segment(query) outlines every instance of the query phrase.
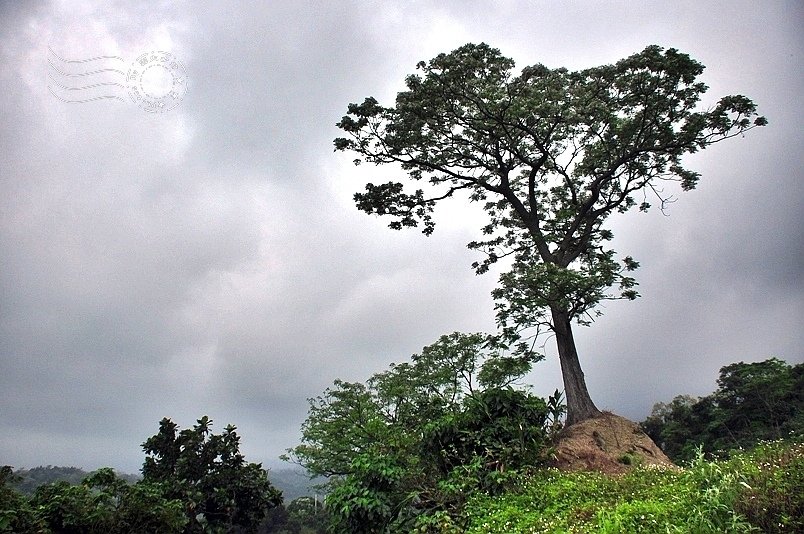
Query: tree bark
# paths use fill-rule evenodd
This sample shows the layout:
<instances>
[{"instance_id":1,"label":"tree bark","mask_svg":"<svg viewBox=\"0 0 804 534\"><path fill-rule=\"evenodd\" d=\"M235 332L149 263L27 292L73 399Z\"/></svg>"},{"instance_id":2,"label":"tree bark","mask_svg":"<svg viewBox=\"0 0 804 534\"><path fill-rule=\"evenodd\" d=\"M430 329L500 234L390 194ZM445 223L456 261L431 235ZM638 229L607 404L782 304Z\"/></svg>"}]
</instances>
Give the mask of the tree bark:
<instances>
[{"instance_id":1,"label":"tree bark","mask_svg":"<svg viewBox=\"0 0 804 534\"><path fill-rule=\"evenodd\" d=\"M557 307L550 307L553 321L553 327L556 337L567 406L567 416L566 425L569 426L578 422L601 415L600 411L593 402L588 392L583 372L580 365L568 313L564 310Z\"/></svg>"}]
</instances>

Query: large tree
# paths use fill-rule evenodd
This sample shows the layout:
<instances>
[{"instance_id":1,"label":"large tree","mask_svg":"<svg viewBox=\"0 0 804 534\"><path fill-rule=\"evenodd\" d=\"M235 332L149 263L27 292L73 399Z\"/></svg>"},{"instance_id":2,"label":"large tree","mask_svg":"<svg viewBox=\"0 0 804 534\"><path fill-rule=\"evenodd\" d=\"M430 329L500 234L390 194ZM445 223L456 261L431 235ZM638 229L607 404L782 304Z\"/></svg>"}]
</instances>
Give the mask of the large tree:
<instances>
[{"instance_id":1,"label":"large tree","mask_svg":"<svg viewBox=\"0 0 804 534\"><path fill-rule=\"evenodd\" d=\"M681 157L766 123L751 100L743 96L726 96L708 110L696 109L706 86L697 80L704 67L684 53L655 46L613 64L578 71L534 65L513 74L514 62L486 44L470 44L417 65L420 73L406 77L407 90L400 92L393 107L383 107L374 97L348 107L348 114L337 124L348 136L335 139L335 149L356 152L355 163L398 164L410 183L424 182L424 187L408 191L402 181L366 185L365 192L354 195L358 208L368 213L391 217L391 229L420 226L426 236L434 232L433 209L438 202L464 192L469 201L481 203L488 217L482 227L483 238L468 245L486 255L473 266L479 274L504 256L512 257L512 270L504 275L496 292L498 319L506 333L553 331L557 343L568 408L567 422L571 424L599 414L588 393L573 337L572 322L587 324L602 300L612 298L636 298L635 281L626 273L639 265L629 257L619 259L605 244L613 234L603 226L610 215L637 206L644 212L654 198L662 208L672 198L662 189L665 181L678 181L683 190L694 189L700 175L683 167Z\"/></svg>"}]
</instances>

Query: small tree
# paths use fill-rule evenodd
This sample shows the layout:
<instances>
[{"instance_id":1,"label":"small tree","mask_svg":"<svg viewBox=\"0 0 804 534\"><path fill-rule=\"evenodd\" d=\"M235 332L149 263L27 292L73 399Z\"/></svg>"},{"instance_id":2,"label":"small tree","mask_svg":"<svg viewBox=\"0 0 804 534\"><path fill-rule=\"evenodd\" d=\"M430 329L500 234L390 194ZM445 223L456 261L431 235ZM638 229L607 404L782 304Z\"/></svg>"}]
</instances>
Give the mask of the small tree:
<instances>
[{"instance_id":1,"label":"small tree","mask_svg":"<svg viewBox=\"0 0 804 534\"><path fill-rule=\"evenodd\" d=\"M461 413L464 399L485 389L504 388L528 372L534 360L527 355L503 356L493 337L481 333L466 334L456 332L442 337L411 358L411 362L392 364L389 370L374 375L364 384L338 380L319 397L311 399L308 417L302 426L302 444L290 450L288 457L307 468L312 474L327 477L345 475L352 472L351 461L359 455L370 455L382 444L414 447L424 426L443 417Z\"/></svg>"},{"instance_id":2,"label":"small tree","mask_svg":"<svg viewBox=\"0 0 804 534\"><path fill-rule=\"evenodd\" d=\"M200 532L206 529L230 531L235 527L256 529L269 510L282 502L281 492L272 486L260 464L246 462L239 450L239 437L234 426L228 425L222 434L211 433L211 420L204 415L193 428L179 431L177 425L167 418L161 421L158 433L144 442L143 449L147 455L142 470L144 482L159 483L166 487L168 496L183 501L189 522L187 530L191 532Z\"/></svg>"},{"instance_id":3,"label":"small tree","mask_svg":"<svg viewBox=\"0 0 804 534\"><path fill-rule=\"evenodd\" d=\"M524 392L509 387L530 370L532 360L527 352L504 355L494 336L454 333L443 336L404 363L392 365L389 370L374 375L364 384L338 381L321 396L310 400L310 412L302 427L302 444L289 451L289 457L308 469L311 474L331 477L326 510L337 532L408 532L428 514L458 512L470 492L481 487L488 489L495 485L496 475L539 462L546 440L545 421L547 409L544 401Z\"/></svg>"},{"instance_id":4,"label":"small tree","mask_svg":"<svg viewBox=\"0 0 804 534\"><path fill-rule=\"evenodd\" d=\"M743 96L726 96L708 111L695 110L707 87L697 80L704 66L679 51L652 46L616 63L574 72L536 64L513 74L514 62L486 44L470 44L417 65L421 73L406 77L407 90L399 93L394 107L385 107L369 96L362 104L352 104L338 125L348 136L334 140L336 149L355 152L360 160L378 164L400 164L411 182L429 182L428 190L406 191L402 181L366 185L365 192L354 195L357 207L367 213L391 217L391 229L420 226L427 236L434 231L433 206L461 192L482 205L489 217L482 227L483 240L469 243L470 248L485 252L485 259L473 265L480 274L501 258L511 256L515 262L495 292L499 321L511 335L522 328L548 329L555 333L568 407L568 425L599 414L588 393L572 333L572 323L588 324L601 300L615 298L636 299L635 280L627 274L639 265L628 256L619 261L605 244L613 235L604 225L610 215L637 207L645 212L654 197L662 208L672 198L662 190L664 181L678 181L684 191L695 188L700 175L683 167L681 157L768 122L756 115L754 102Z\"/></svg>"}]
</instances>

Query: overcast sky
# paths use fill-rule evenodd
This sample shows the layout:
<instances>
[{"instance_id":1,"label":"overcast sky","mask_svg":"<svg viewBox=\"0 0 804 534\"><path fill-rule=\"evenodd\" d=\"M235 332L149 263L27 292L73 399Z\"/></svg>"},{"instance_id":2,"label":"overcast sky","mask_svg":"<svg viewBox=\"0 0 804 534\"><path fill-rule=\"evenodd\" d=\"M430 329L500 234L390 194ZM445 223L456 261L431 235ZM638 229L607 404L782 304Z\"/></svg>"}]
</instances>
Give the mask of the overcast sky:
<instances>
[{"instance_id":1,"label":"overcast sky","mask_svg":"<svg viewBox=\"0 0 804 534\"><path fill-rule=\"evenodd\" d=\"M335 378L359 382L452 331L494 331L491 296L497 275L474 276L470 266L478 257L464 246L477 236L481 221L459 202L436 213L437 232L429 239L414 230L397 232L355 208L350 197L367 182L396 177L392 169L354 168L351 155L333 152L332 141L348 104L370 95L389 105L416 63L470 42L487 42L517 61L517 69L533 63L578 69L616 61L651 44L678 48L706 64L707 106L726 94L744 94L755 100L771 125L715 146L686 160L702 177L697 191L681 194L668 212L612 217L615 250L639 260L640 300L607 304L604 318L575 333L592 397L601 408L641 421L655 403L683 393L703 395L713 391L720 366L776 356L794 364L804 360L803 88L804 7L800 1L554 1L456 2L158 2L1 2L0 7L0 119L0 463L24 468L47 464L139 471L143 458L140 445L167 415L184 428L206 413L219 431L230 422L239 427L247 459L277 467L282 451L297 444L309 397L319 395ZM182 63L188 82L174 109L147 114L115 85L77 88L118 81L134 59L149 51L166 51ZM561 387L553 342L529 379L541 396ZM97 69L91 85L66 74ZM83 103L63 101L123 95Z\"/></svg>"}]
</instances>

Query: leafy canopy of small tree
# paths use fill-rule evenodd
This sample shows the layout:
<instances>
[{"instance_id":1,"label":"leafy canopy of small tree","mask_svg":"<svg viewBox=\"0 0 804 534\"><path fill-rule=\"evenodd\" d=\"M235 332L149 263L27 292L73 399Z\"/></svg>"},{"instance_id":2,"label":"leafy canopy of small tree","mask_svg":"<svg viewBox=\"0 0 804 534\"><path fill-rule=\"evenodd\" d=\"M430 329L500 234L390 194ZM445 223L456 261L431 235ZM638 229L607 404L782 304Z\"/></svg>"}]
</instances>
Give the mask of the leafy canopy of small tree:
<instances>
[{"instance_id":1,"label":"leafy canopy of small tree","mask_svg":"<svg viewBox=\"0 0 804 534\"><path fill-rule=\"evenodd\" d=\"M407 183L423 184L412 191L401 181L365 185L365 192L354 194L358 209L390 218L391 229L420 226L427 236L435 229L432 214L437 203L461 193L484 207L487 217L481 228L482 237L468 246L485 254L473 267L481 274L500 259L511 255L514 264L495 292L499 322L511 336L523 328L550 329L556 334L568 405L569 424L599 413L588 395L571 330L572 322L588 323L602 300L616 298L636 299L635 280L628 274L639 264L627 255L620 262L606 243L614 236L604 225L610 215L636 208L645 211L656 201L662 208L673 199L663 188L667 181L678 182L683 190L694 189L700 176L683 165L682 157L767 123L749 98L739 95L722 97L710 110L697 110L699 100L708 87L697 79L705 67L680 51L652 46L615 64L575 71L535 64L515 74L513 61L486 44L470 44L417 65L420 73L408 76L393 108L381 105L373 96L350 106L338 125L347 135L335 140L335 149L357 153L355 163L398 164L407 175Z\"/></svg>"},{"instance_id":2,"label":"leafy canopy of small tree","mask_svg":"<svg viewBox=\"0 0 804 534\"><path fill-rule=\"evenodd\" d=\"M411 361L392 365L389 370L373 375L364 383L336 380L333 387L326 390L322 396L311 399L308 417L302 426L302 444L289 451L292 457L315 475L326 476L344 475L351 472L350 464L355 455L374 450L381 443L404 443L420 432L425 424L461 411L463 399L485 389L504 388L526 374L535 360L533 355L505 356L493 337L481 333L466 334L457 332L444 336L411 357Z\"/></svg>"},{"instance_id":3,"label":"leafy canopy of small tree","mask_svg":"<svg viewBox=\"0 0 804 534\"><path fill-rule=\"evenodd\" d=\"M166 494L185 503L189 532L216 531L230 531L236 527L254 530L265 517L270 509L281 504L282 500L281 492L274 488L268 480L266 471L258 463L247 463L239 450L240 439L233 425L228 425L220 435L211 432L212 421L205 415L191 428L179 431L177 425L167 418L160 420L159 432L143 443L143 448L147 456L142 469L143 481L162 484L166 489Z\"/></svg>"},{"instance_id":4,"label":"leafy canopy of small tree","mask_svg":"<svg viewBox=\"0 0 804 534\"><path fill-rule=\"evenodd\" d=\"M525 353L508 354L492 335L455 333L443 336L406 362L374 375L365 383L350 383L339 380L321 396L310 400L309 416L302 426L302 444L290 450L288 457L306 467L312 474L332 477L326 506L336 532L410 532L414 525L437 512L454 512L475 488L495 489L504 474L541 461L546 439L547 406L544 401L511 386L530 369L533 360Z\"/></svg>"}]
</instances>

